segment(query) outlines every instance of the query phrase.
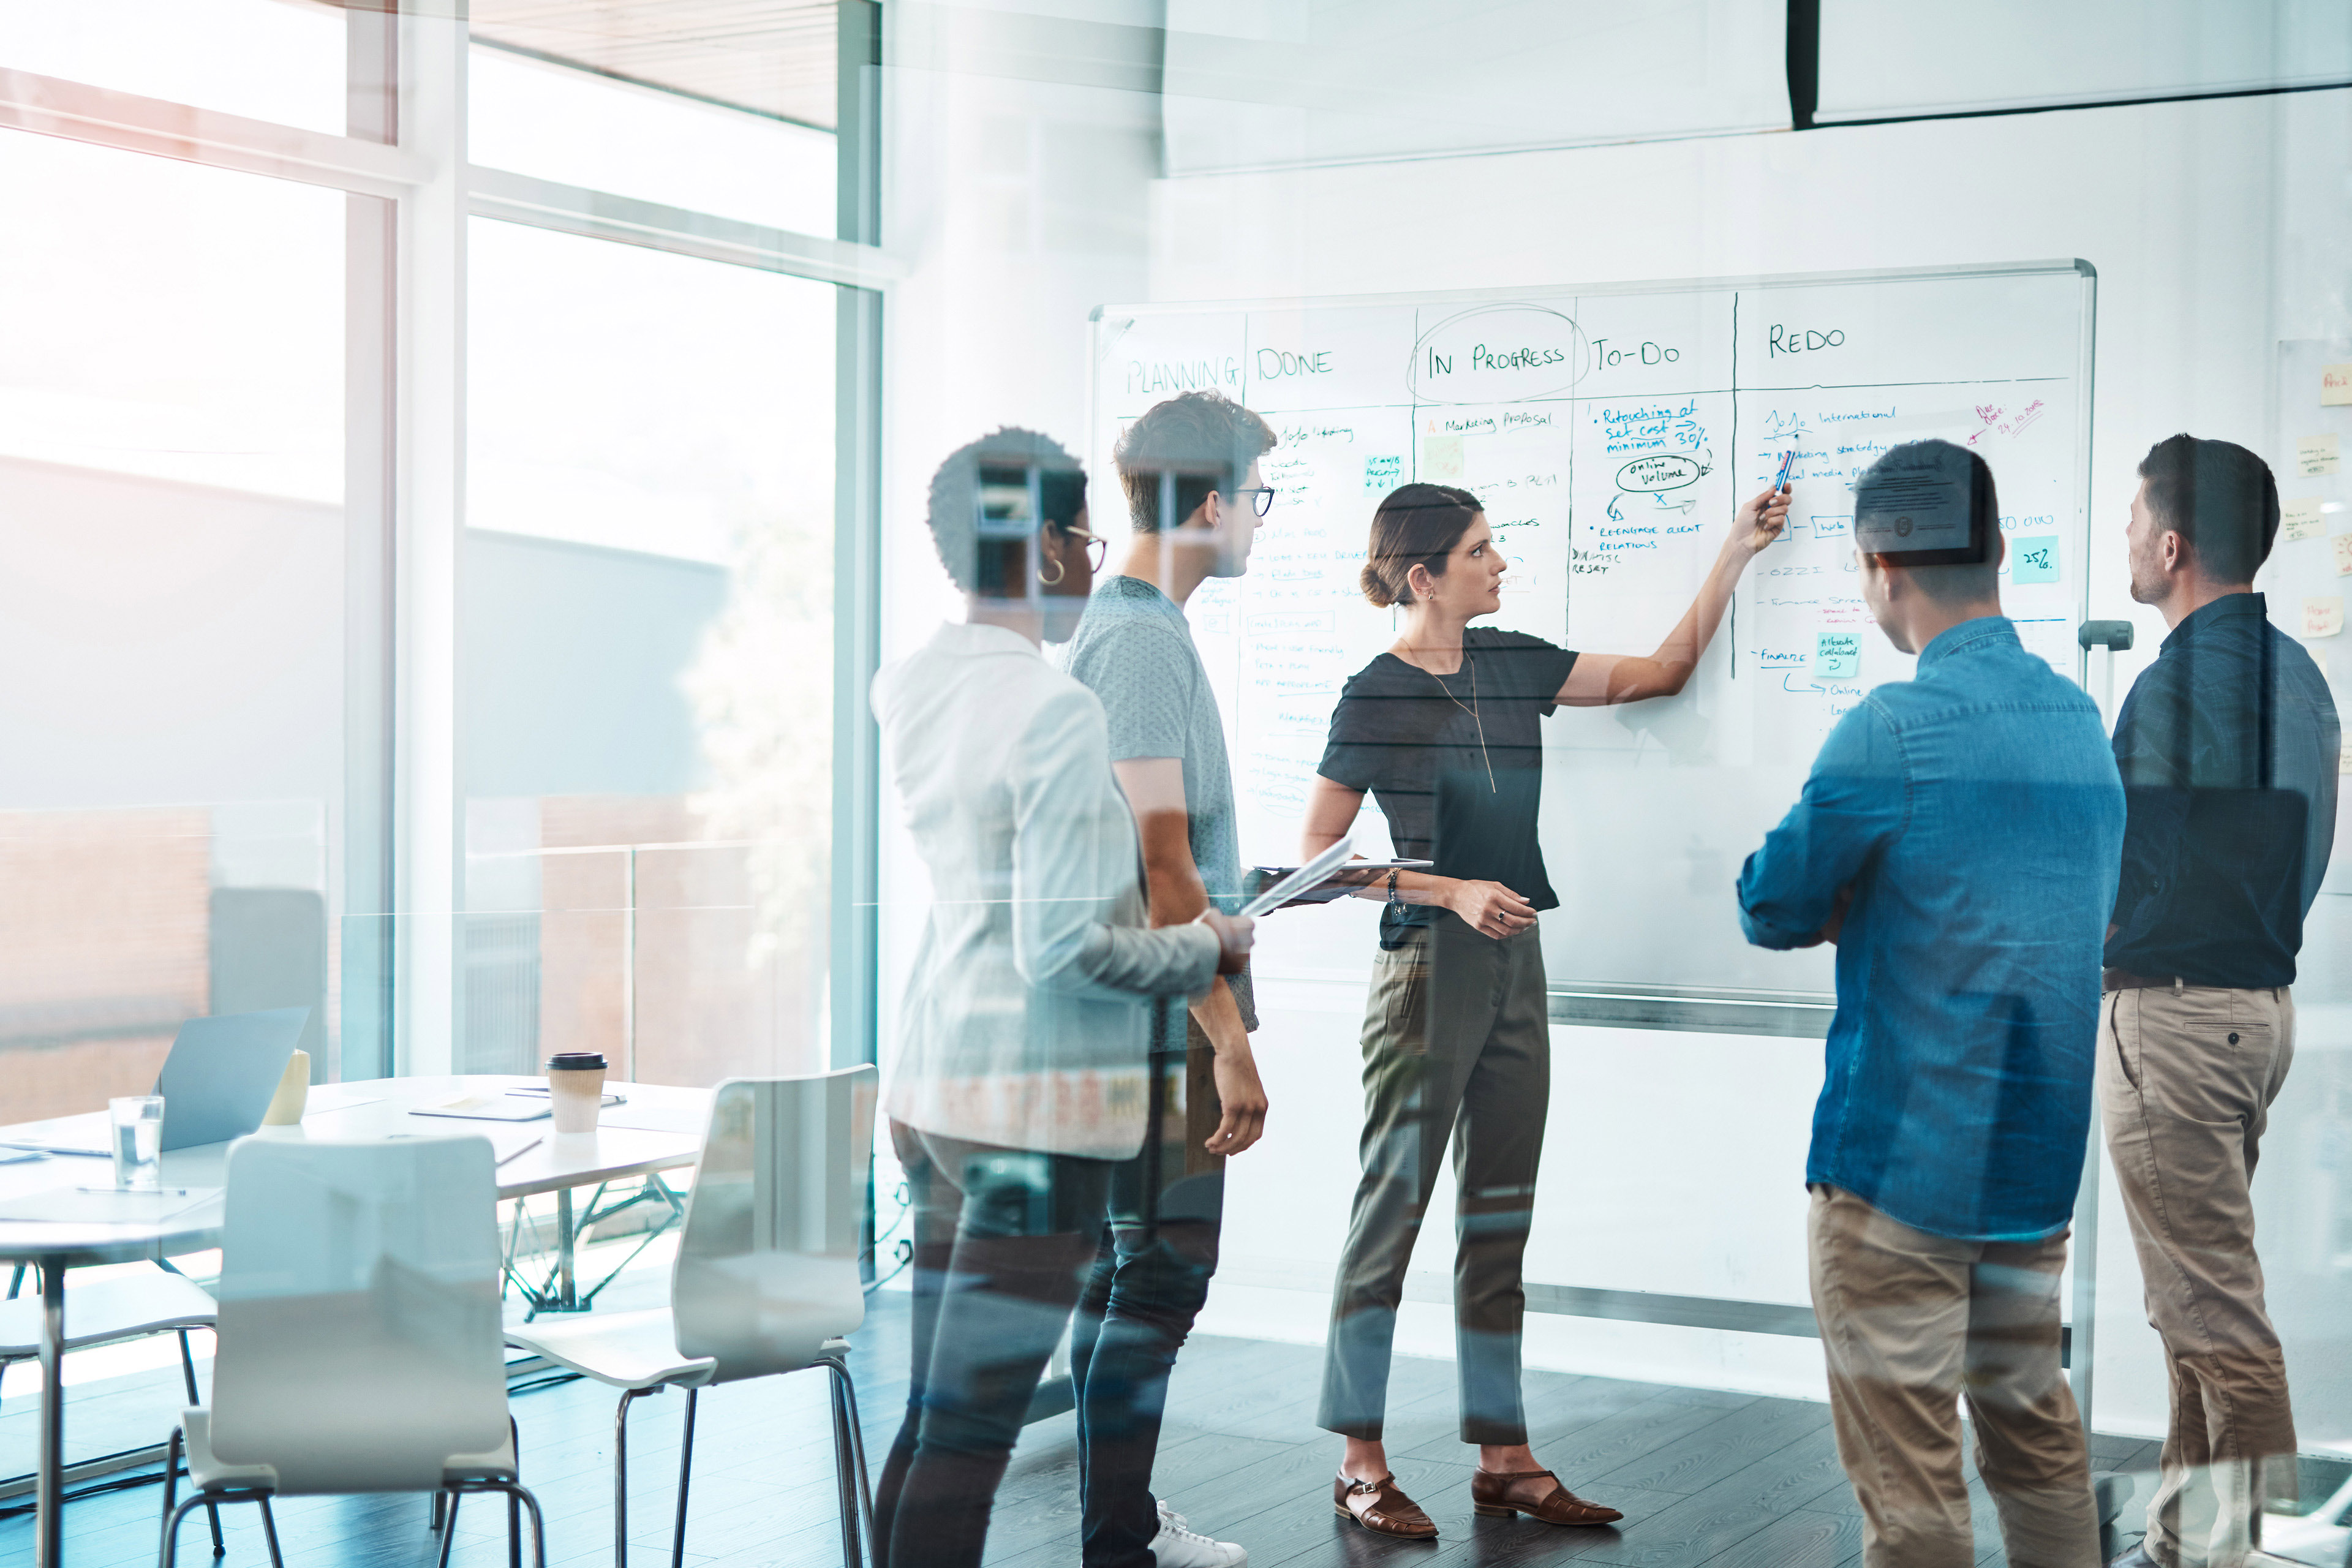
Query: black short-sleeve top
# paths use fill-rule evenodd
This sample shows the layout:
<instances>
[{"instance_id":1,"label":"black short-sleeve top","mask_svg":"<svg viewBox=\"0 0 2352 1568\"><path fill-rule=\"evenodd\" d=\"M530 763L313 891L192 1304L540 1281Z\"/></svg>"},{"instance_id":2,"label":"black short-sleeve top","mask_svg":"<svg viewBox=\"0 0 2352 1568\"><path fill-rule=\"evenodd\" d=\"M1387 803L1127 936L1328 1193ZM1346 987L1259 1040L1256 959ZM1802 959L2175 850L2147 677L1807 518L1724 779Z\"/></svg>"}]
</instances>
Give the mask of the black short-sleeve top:
<instances>
[{"instance_id":1,"label":"black short-sleeve top","mask_svg":"<svg viewBox=\"0 0 2352 1568\"><path fill-rule=\"evenodd\" d=\"M1542 762L1540 718L1549 714L1578 655L1533 636L1483 627L1465 629L1462 668L1443 678L1385 652L1348 680L1332 717L1327 748L1318 772L1336 784L1372 794L1386 817L1398 857L1433 859L1437 876L1500 883L1541 910L1559 902L1549 882L1538 837ZM1381 943L1393 949L1410 927L1427 924L1437 912L1433 906L1411 905L1383 913Z\"/></svg>"}]
</instances>

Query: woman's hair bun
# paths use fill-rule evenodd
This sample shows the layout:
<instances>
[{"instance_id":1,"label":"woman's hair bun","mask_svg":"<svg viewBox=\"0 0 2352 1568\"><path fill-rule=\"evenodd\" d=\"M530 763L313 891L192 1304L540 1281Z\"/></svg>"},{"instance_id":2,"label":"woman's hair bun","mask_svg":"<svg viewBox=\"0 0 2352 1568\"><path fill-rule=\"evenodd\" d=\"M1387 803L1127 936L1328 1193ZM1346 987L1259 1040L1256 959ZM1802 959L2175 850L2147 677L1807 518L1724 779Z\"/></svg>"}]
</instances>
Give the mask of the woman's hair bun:
<instances>
[{"instance_id":1,"label":"woman's hair bun","mask_svg":"<svg viewBox=\"0 0 2352 1568\"><path fill-rule=\"evenodd\" d=\"M1382 575L1373 565L1368 563L1360 570L1360 586L1366 598L1376 607L1391 607L1395 602Z\"/></svg>"}]
</instances>

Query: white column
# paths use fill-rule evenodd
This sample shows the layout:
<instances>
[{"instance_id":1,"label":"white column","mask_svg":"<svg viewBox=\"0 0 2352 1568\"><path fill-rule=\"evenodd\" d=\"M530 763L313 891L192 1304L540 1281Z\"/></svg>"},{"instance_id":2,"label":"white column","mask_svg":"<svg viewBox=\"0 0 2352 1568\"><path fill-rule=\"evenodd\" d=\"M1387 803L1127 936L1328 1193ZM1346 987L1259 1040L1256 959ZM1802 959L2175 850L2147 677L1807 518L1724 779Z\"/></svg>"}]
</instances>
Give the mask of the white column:
<instances>
[{"instance_id":1,"label":"white column","mask_svg":"<svg viewBox=\"0 0 2352 1568\"><path fill-rule=\"evenodd\" d=\"M427 178L401 199L398 218L397 364L394 517L396 954L394 1061L404 1075L451 1071L462 1013L462 784L458 753L457 614L465 492L465 359L467 26L464 18L410 15L400 19L399 128L401 147L429 164Z\"/></svg>"}]
</instances>

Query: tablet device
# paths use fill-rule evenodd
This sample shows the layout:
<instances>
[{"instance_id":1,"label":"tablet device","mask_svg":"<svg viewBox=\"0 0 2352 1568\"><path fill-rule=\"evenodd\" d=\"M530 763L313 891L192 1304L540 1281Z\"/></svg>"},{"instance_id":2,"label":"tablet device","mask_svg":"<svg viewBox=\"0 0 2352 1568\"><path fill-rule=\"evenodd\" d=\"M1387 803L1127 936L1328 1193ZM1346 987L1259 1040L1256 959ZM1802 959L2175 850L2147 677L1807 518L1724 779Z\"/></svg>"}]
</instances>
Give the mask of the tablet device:
<instances>
[{"instance_id":1,"label":"tablet device","mask_svg":"<svg viewBox=\"0 0 2352 1568\"><path fill-rule=\"evenodd\" d=\"M308 1019L308 1006L188 1019L180 1028L152 1091L166 1101L159 1147L165 1152L230 1140L254 1132L260 1126Z\"/></svg>"}]
</instances>

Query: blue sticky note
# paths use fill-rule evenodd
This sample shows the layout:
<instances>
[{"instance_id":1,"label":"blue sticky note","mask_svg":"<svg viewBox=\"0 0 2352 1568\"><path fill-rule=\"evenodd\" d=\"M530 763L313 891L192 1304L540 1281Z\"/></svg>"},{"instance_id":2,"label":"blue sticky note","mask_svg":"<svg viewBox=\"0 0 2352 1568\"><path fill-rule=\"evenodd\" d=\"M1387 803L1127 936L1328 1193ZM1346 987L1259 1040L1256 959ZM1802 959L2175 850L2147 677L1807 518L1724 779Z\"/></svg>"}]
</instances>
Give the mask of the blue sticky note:
<instances>
[{"instance_id":1,"label":"blue sticky note","mask_svg":"<svg viewBox=\"0 0 2352 1568\"><path fill-rule=\"evenodd\" d=\"M1391 455L1368 457L1365 461L1365 488L1369 490L1394 489L1402 479L1402 457Z\"/></svg>"},{"instance_id":2,"label":"blue sticky note","mask_svg":"<svg viewBox=\"0 0 2352 1568\"><path fill-rule=\"evenodd\" d=\"M2020 585L2055 583L2060 580L2058 539L2054 534L2011 540L2009 545L2009 566L2012 583Z\"/></svg>"},{"instance_id":3,"label":"blue sticky note","mask_svg":"<svg viewBox=\"0 0 2352 1568\"><path fill-rule=\"evenodd\" d=\"M1859 675L1860 635L1855 632L1824 632L1818 633L1811 674L1817 679L1851 679Z\"/></svg>"}]
</instances>

